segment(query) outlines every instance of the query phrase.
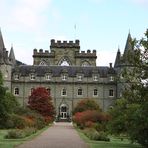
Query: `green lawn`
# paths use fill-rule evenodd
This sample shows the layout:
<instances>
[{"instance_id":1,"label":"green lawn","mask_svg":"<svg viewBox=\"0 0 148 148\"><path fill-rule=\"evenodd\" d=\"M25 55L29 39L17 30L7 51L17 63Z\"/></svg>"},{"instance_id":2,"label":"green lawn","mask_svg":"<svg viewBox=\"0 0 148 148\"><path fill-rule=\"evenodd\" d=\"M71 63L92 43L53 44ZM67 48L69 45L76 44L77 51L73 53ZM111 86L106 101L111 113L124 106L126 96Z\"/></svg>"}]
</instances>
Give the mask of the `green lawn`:
<instances>
[{"instance_id":1,"label":"green lawn","mask_svg":"<svg viewBox=\"0 0 148 148\"><path fill-rule=\"evenodd\" d=\"M110 138L110 142L99 141L95 141L91 140L84 135L81 131L82 130L77 129L77 132L78 130L80 136L90 147L91 148L142 148L140 145L136 144L131 144L129 140L128 139L124 139L122 142L119 138L112 137Z\"/></svg>"},{"instance_id":2,"label":"green lawn","mask_svg":"<svg viewBox=\"0 0 148 148\"><path fill-rule=\"evenodd\" d=\"M15 146L20 144L26 141L35 137L40 134L45 130L48 128L50 128L48 127L50 126L46 127L41 130L40 130L34 134L28 137L20 139L6 139L3 137L7 134L8 130L0 130L0 148L14 148Z\"/></svg>"}]
</instances>

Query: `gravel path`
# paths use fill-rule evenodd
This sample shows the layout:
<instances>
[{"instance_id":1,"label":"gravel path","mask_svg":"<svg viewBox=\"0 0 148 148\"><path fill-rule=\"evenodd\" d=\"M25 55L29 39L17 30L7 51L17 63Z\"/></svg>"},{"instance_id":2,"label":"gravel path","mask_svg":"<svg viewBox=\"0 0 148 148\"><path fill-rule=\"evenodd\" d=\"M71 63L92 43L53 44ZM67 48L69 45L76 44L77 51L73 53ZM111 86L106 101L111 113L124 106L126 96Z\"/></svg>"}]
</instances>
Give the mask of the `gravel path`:
<instances>
[{"instance_id":1,"label":"gravel path","mask_svg":"<svg viewBox=\"0 0 148 148\"><path fill-rule=\"evenodd\" d=\"M35 138L30 141L25 142L25 143L18 146L17 148L88 148L87 144L80 138L76 130L74 129L72 124L70 123L56 123L51 127L49 128L40 135L39 136Z\"/></svg>"}]
</instances>

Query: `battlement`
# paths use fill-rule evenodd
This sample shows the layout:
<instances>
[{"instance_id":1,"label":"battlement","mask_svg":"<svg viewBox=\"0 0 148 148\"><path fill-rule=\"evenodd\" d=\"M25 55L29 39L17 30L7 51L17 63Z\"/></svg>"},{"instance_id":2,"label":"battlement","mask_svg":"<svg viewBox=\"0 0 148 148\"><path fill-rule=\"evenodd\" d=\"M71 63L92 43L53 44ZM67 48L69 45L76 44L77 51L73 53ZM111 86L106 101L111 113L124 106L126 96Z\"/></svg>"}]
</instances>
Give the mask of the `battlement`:
<instances>
[{"instance_id":1,"label":"battlement","mask_svg":"<svg viewBox=\"0 0 148 148\"><path fill-rule=\"evenodd\" d=\"M80 48L80 41L79 40L75 40L75 42L71 41L67 42L69 41L63 41L59 40L55 41L53 38L51 41L51 46L49 47L54 48L52 47L58 48L62 48L60 47L65 48Z\"/></svg>"},{"instance_id":2,"label":"battlement","mask_svg":"<svg viewBox=\"0 0 148 148\"><path fill-rule=\"evenodd\" d=\"M46 57L50 57L54 56L54 53L52 51L50 54L48 50L43 51L43 49L38 49L40 50L34 49L33 52L33 57L41 57L39 56Z\"/></svg>"},{"instance_id":3,"label":"battlement","mask_svg":"<svg viewBox=\"0 0 148 148\"><path fill-rule=\"evenodd\" d=\"M87 51L82 51L79 53L80 52L76 52L76 57L86 57L91 58L89 57L94 58L96 58L96 50L91 51L89 48Z\"/></svg>"}]
</instances>

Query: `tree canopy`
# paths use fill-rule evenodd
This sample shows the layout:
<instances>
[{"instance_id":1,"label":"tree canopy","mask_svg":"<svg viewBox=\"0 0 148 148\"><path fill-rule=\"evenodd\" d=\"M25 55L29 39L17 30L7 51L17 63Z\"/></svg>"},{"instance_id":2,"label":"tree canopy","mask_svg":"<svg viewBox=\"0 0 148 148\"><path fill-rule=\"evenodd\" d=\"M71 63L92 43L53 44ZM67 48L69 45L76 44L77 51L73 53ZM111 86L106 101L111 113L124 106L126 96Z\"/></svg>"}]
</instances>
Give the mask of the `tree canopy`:
<instances>
[{"instance_id":1,"label":"tree canopy","mask_svg":"<svg viewBox=\"0 0 148 148\"><path fill-rule=\"evenodd\" d=\"M132 70L126 69L123 72L125 82L128 82L122 97L117 100L114 107L110 112L112 116L112 119L110 123L110 129L112 133L118 134L125 133L130 137L133 142L137 142L144 146L144 147L148 147L148 115L147 117L148 109L148 58L148 30L147 28L145 35L145 37L138 41L137 39L133 40L133 44L135 49L134 59L132 61L132 66L133 64Z\"/></svg>"},{"instance_id":2,"label":"tree canopy","mask_svg":"<svg viewBox=\"0 0 148 148\"><path fill-rule=\"evenodd\" d=\"M41 87L37 87L39 88L34 89L32 93L31 92L31 96L29 96L28 107L33 110L35 110L43 116L46 117L50 116L48 117L54 118L55 113L53 104L52 103L52 99L49 93L46 89L47 88Z\"/></svg>"}]
</instances>

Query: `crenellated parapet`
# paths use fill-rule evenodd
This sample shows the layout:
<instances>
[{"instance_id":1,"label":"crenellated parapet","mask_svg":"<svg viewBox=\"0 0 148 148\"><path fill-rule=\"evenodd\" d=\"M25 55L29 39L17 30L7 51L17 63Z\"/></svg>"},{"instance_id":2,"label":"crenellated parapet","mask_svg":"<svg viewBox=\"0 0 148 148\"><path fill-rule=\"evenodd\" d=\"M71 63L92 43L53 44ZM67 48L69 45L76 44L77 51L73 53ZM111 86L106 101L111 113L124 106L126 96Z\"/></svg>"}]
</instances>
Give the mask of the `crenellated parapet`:
<instances>
[{"instance_id":1,"label":"crenellated parapet","mask_svg":"<svg viewBox=\"0 0 148 148\"><path fill-rule=\"evenodd\" d=\"M75 57L79 58L83 57L81 58L97 58L96 51L97 50L95 50L92 51L88 49L86 52L84 51L79 52L81 53L77 52L75 53Z\"/></svg>"},{"instance_id":2,"label":"crenellated parapet","mask_svg":"<svg viewBox=\"0 0 148 148\"><path fill-rule=\"evenodd\" d=\"M61 40L56 41L53 39L52 38L50 48L80 48L80 41L79 40L75 40L75 42L71 41L67 42L69 41L59 41Z\"/></svg>"},{"instance_id":3,"label":"crenellated parapet","mask_svg":"<svg viewBox=\"0 0 148 148\"><path fill-rule=\"evenodd\" d=\"M55 56L54 52L50 52L47 50L43 51L43 49L38 49L40 50L34 49L33 52L33 57L54 57Z\"/></svg>"}]
</instances>

